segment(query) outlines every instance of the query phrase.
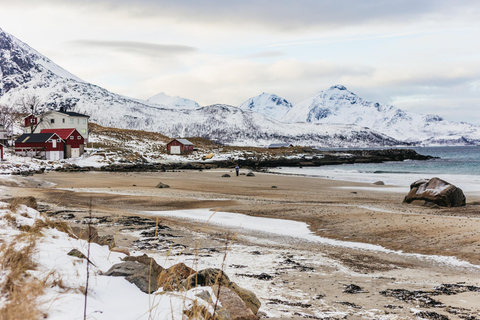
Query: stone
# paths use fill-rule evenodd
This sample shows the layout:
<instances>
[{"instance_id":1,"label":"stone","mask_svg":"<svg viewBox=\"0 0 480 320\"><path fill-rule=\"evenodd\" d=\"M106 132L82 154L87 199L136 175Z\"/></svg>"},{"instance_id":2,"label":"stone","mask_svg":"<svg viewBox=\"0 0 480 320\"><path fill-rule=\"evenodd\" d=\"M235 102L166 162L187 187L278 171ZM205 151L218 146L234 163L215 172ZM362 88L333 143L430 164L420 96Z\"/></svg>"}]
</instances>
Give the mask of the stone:
<instances>
[{"instance_id":1,"label":"stone","mask_svg":"<svg viewBox=\"0 0 480 320\"><path fill-rule=\"evenodd\" d=\"M155 273L156 273L158 277L164 269L164 268L159 265L154 259L150 257L146 254L145 254L141 256L128 256L123 258L122 261L132 261L141 263L147 266L152 268Z\"/></svg>"},{"instance_id":2,"label":"stone","mask_svg":"<svg viewBox=\"0 0 480 320\"><path fill-rule=\"evenodd\" d=\"M161 182L158 184L157 184L156 188L170 188L170 186Z\"/></svg>"},{"instance_id":3,"label":"stone","mask_svg":"<svg viewBox=\"0 0 480 320\"><path fill-rule=\"evenodd\" d=\"M223 174L222 177L232 177L228 174Z\"/></svg>"},{"instance_id":4,"label":"stone","mask_svg":"<svg viewBox=\"0 0 480 320\"><path fill-rule=\"evenodd\" d=\"M431 179L421 179L411 184L410 191L402 202L409 203L415 202L417 204L422 203L419 201L425 201L422 205L429 206L437 205L443 207L458 207L466 205L466 199L462 190L451 184L439 178L433 178Z\"/></svg>"},{"instance_id":5,"label":"stone","mask_svg":"<svg viewBox=\"0 0 480 320\"><path fill-rule=\"evenodd\" d=\"M157 284L158 282L159 287L163 287L164 291L169 291L178 290L182 282L186 279L193 274L195 274L195 270L187 266L183 263L179 263L174 265L169 268L162 271L157 279Z\"/></svg>"},{"instance_id":6,"label":"stone","mask_svg":"<svg viewBox=\"0 0 480 320\"><path fill-rule=\"evenodd\" d=\"M228 310L222 307L220 303L215 306L216 302L210 293L210 288L206 287L202 287L194 289L196 292L195 296L199 298L211 306L210 310L214 309L216 314L212 314L205 306L200 304L196 302L192 303L187 310L184 310L184 314L188 316L190 319L221 320L231 320L230 314Z\"/></svg>"},{"instance_id":7,"label":"stone","mask_svg":"<svg viewBox=\"0 0 480 320\"><path fill-rule=\"evenodd\" d=\"M69 256L73 256L81 259L87 259L87 257L81 252L77 249L73 249L71 250L67 253Z\"/></svg>"},{"instance_id":8,"label":"stone","mask_svg":"<svg viewBox=\"0 0 480 320\"><path fill-rule=\"evenodd\" d=\"M182 282L181 286L188 290L195 287L200 286L210 286L220 284L218 285L227 286L231 283L228 277L222 270L214 268L208 268L199 271L196 273L191 275L186 279Z\"/></svg>"},{"instance_id":9,"label":"stone","mask_svg":"<svg viewBox=\"0 0 480 320\"><path fill-rule=\"evenodd\" d=\"M382 181L377 181L372 184L376 185L384 185L386 184Z\"/></svg>"},{"instance_id":10,"label":"stone","mask_svg":"<svg viewBox=\"0 0 480 320\"><path fill-rule=\"evenodd\" d=\"M89 238L89 230L88 226L86 227L72 226L71 228L74 235L83 240L88 240ZM102 242L99 236L98 231L95 227L91 226L90 227L90 238L91 242L101 244L99 245L103 245L106 244Z\"/></svg>"},{"instance_id":11,"label":"stone","mask_svg":"<svg viewBox=\"0 0 480 320\"><path fill-rule=\"evenodd\" d=\"M122 253L128 256L130 256L130 252L128 248L120 247L114 247L110 248L110 251L120 253Z\"/></svg>"},{"instance_id":12,"label":"stone","mask_svg":"<svg viewBox=\"0 0 480 320\"><path fill-rule=\"evenodd\" d=\"M256 175L252 172L250 172L245 175L249 177L253 177Z\"/></svg>"},{"instance_id":13,"label":"stone","mask_svg":"<svg viewBox=\"0 0 480 320\"><path fill-rule=\"evenodd\" d=\"M257 320L259 319L245 303L238 295L237 293L229 288L222 286L214 285L216 286L212 286L213 291L217 297L223 308L225 308L230 314L231 320Z\"/></svg>"},{"instance_id":14,"label":"stone","mask_svg":"<svg viewBox=\"0 0 480 320\"><path fill-rule=\"evenodd\" d=\"M249 290L243 288L239 286L234 282L231 282L228 287L230 289L234 291L245 303L250 310L256 315L258 311L261 306L261 302L260 301L255 294L255 293Z\"/></svg>"},{"instance_id":15,"label":"stone","mask_svg":"<svg viewBox=\"0 0 480 320\"><path fill-rule=\"evenodd\" d=\"M156 291L159 287L157 281L159 274L157 271L158 270L149 264L145 264L141 262L137 261L125 261L114 265L103 275L110 276L123 276L128 281L134 284L142 291L146 293L151 293ZM125 257L128 258L139 258L137 257ZM148 259L152 259L150 258L147 256Z\"/></svg>"}]
</instances>

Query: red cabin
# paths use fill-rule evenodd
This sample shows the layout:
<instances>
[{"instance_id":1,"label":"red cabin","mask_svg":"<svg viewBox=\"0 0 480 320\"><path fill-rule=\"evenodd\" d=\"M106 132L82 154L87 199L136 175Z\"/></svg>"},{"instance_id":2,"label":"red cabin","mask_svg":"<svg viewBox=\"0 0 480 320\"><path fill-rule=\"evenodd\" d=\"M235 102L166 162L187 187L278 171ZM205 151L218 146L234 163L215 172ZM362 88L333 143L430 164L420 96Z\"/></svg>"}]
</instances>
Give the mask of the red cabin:
<instances>
[{"instance_id":1,"label":"red cabin","mask_svg":"<svg viewBox=\"0 0 480 320\"><path fill-rule=\"evenodd\" d=\"M194 144L186 139L175 139L173 140L167 144L167 152L171 154L185 154L193 152L194 148Z\"/></svg>"},{"instance_id":2,"label":"red cabin","mask_svg":"<svg viewBox=\"0 0 480 320\"><path fill-rule=\"evenodd\" d=\"M15 153L25 156L35 157L48 160L56 160L63 159L64 157L65 142L55 133L38 133L36 134L24 134L19 137L15 142Z\"/></svg>"},{"instance_id":3,"label":"red cabin","mask_svg":"<svg viewBox=\"0 0 480 320\"><path fill-rule=\"evenodd\" d=\"M37 116L30 114L30 115L24 118L24 127L29 127L33 125L36 125L38 120Z\"/></svg>"},{"instance_id":4,"label":"red cabin","mask_svg":"<svg viewBox=\"0 0 480 320\"><path fill-rule=\"evenodd\" d=\"M0 143L0 160L3 161L4 157L4 150L5 146L4 145Z\"/></svg>"},{"instance_id":5,"label":"red cabin","mask_svg":"<svg viewBox=\"0 0 480 320\"><path fill-rule=\"evenodd\" d=\"M67 129L43 129L40 133L54 133L58 135L65 143L64 158L71 158L80 157L84 153L84 149L85 141L82 135L74 128L69 128Z\"/></svg>"}]
</instances>

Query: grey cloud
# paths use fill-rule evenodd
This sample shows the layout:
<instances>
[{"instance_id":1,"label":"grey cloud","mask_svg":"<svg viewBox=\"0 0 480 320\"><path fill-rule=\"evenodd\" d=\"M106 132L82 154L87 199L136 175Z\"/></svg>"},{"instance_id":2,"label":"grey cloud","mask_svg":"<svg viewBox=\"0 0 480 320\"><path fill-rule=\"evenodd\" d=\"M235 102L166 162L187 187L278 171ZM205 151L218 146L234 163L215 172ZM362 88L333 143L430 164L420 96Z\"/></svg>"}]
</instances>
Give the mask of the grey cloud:
<instances>
[{"instance_id":1,"label":"grey cloud","mask_svg":"<svg viewBox=\"0 0 480 320\"><path fill-rule=\"evenodd\" d=\"M91 4L104 6L109 8L127 11L132 15L143 17L153 16L158 17L162 16L175 19L180 22L184 21L193 21L211 24L215 23L232 24L243 26L265 26L284 31L295 30L301 28L337 28L345 26L353 26L375 21L408 23L410 21L423 18L428 15L434 15L436 19L451 18L457 13L467 14L474 16L480 12L480 2L476 1L462 0L453 1L449 0L348 0L251 0L237 1L205 0L201 1L195 0L170 1L166 0L137 0L133 6L131 0L89 0Z\"/></svg>"},{"instance_id":2,"label":"grey cloud","mask_svg":"<svg viewBox=\"0 0 480 320\"><path fill-rule=\"evenodd\" d=\"M182 54L193 53L197 51L198 49L194 47L182 45L168 44L159 44L142 42L122 41L109 41L87 40L77 40L71 41L69 43L76 46L83 46L90 47L107 48L126 52L130 52L144 55L153 56L168 56Z\"/></svg>"}]
</instances>

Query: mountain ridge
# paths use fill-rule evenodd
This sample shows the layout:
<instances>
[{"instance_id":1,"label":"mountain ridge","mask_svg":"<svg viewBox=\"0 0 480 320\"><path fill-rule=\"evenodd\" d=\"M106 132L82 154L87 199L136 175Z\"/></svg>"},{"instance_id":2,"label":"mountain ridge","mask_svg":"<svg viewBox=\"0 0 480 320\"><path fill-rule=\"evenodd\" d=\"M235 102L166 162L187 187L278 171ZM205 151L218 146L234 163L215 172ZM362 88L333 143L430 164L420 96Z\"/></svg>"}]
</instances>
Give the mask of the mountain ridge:
<instances>
[{"instance_id":1,"label":"mountain ridge","mask_svg":"<svg viewBox=\"0 0 480 320\"><path fill-rule=\"evenodd\" d=\"M2 60L0 67L0 104L15 106L21 98L27 95L36 95L44 102L43 109L67 108L74 106L75 111L89 115L93 121L103 126L143 130L161 133L172 137L197 136L211 139L223 144L246 146L250 145L265 146L274 143L290 143L306 146L329 147L369 147L411 145L380 132L356 125L346 124L292 123L285 123L271 118L261 113L232 106L219 104L201 107L194 101L178 97L170 97L164 94L156 95L159 100L154 99L150 101L132 98L113 93L99 86L86 82L70 73L19 40L0 30L0 56ZM271 94L265 94L266 101L291 112L295 108L286 100Z\"/></svg>"}]
</instances>

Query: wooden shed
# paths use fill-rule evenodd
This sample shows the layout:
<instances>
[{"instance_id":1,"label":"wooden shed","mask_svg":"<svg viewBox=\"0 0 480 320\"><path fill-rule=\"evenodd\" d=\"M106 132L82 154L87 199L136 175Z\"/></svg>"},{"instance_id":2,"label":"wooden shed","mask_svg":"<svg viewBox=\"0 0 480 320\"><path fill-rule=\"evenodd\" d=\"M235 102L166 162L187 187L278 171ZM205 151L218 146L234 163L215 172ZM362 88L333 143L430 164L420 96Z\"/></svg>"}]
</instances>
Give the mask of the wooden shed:
<instances>
[{"instance_id":1,"label":"wooden shed","mask_svg":"<svg viewBox=\"0 0 480 320\"><path fill-rule=\"evenodd\" d=\"M58 135L61 139L65 141L64 158L73 158L80 157L84 152L85 140L81 134L74 128L69 128L67 129L43 129L40 133L54 133Z\"/></svg>"},{"instance_id":2,"label":"wooden shed","mask_svg":"<svg viewBox=\"0 0 480 320\"><path fill-rule=\"evenodd\" d=\"M0 143L0 160L3 161L4 157L4 148L6 148L5 145L4 145Z\"/></svg>"},{"instance_id":3,"label":"wooden shed","mask_svg":"<svg viewBox=\"0 0 480 320\"><path fill-rule=\"evenodd\" d=\"M171 154L187 154L193 152L194 146L194 144L186 139L175 139L173 140L167 144L167 152Z\"/></svg>"},{"instance_id":4,"label":"wooden shed","mask_svg":"<svg viewBox=\"0 0 480 320\"><path fill-rule=\"evenodd\" d=\"M15 142L15 153L24 156L35 157L48 160L58 160L64 158L64 147L65 143L57 134L53 133L39 133L35 134L24 134L19 137Z\"/></svg>"}]
</instances>

